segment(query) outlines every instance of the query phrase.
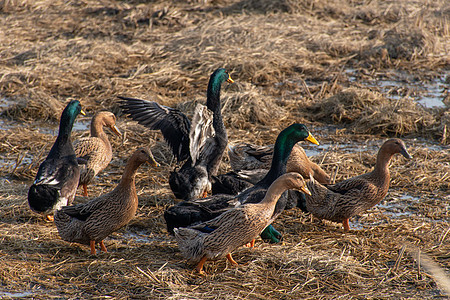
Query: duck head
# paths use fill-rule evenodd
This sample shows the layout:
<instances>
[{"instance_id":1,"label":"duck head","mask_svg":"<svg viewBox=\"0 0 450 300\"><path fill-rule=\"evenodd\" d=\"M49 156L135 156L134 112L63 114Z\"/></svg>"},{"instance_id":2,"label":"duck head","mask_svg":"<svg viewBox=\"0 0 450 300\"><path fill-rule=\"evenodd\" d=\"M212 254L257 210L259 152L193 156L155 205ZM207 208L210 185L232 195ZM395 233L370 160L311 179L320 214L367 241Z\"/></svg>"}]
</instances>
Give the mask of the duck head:
<instances>
[{"instance_id":1,"label":"duck head","mask_svg":"<svg viewBox=\"0 0 450 300\"><path fill-rule=\"evenodd\" d=\"M389 155L393 155L398 153L408 159L411 159L412 157L408 152L404 143L401 139L395 138L387 140L382 146L381 145L380 151L385 153Z\"/></svg>"},{"instance_id":2,"label":"duck head","mask_svg":"<svg viewBox=\"0 0 450 300\"><path fill-rule=\"evenodd\" d=\"M102 126L105 126L111 129L111 131L120 137L121 136L121 132L120 131L116 126L116 117L113 113L105 111L97 114L101 117L102 122Z\"/></svg>"},{"instance_id":3,"label":"duck head","mask_svg":"<svg viewBox=\"0 0 450 300\"><path fill-rule=\"evenodd\" d=\"M218 101L220 97L220 91L222 83L226 81L230 83L234 83L227 71L223 68L218 68L211 74L210 79L208 84L207 95L207 107L213 111L218 107L219 110L221 106L216 104L220 101Z\"/></svg>"}]
</instances>

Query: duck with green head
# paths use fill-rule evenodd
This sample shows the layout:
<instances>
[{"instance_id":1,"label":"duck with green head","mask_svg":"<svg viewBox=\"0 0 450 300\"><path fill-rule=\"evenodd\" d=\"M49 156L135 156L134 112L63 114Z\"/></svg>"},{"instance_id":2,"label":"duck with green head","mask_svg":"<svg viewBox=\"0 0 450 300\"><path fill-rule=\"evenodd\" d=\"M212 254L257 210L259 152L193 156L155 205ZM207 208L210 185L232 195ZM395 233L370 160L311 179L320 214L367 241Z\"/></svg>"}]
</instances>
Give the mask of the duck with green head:
<instances>
[{"instance_id":1,"label":"duck with green head","mask_svg":"<svg viewBox=\"0 0 450 300\"><path fill-rule=\"evenodd\" d=\"M53 220L53 212L63 206L71 204L75 196L78 185L80 173L76 157L70 137L74 122L79 113L85 114L82 110L79 100L71 100L61 115L59 130L57 138L44 162L39 167L35 180L29 189L28 196L28 202L31 209L36 212L47 216L48 220Z\"/></svg>"},{"instance_id":2,"label":"duck with green head","mask_svg":"<svg viewBox=\"0 0 450 300\"><path fill-rule=\"evenodd\" d=\"M225 69L220 68L213 72L210 78L207 90L207 101L206 106L197 104L192 122L188 119L186 115L177 109L161 105L155 102L119 96L121 103L121 108L134 120L152 130L161 130L164 138L172 150L173 154L179 162L185 161L181 168L170 173L169 184L175 196L180 199L191 200L206 196L211 189L210 177L216 175L224 152L228 142L226 130L222 120L220 96L221 86L225 81L230 83L234 82Z\"/></svg>"},{"instance_id":3,"label":"duck with green head","mask_svg":"<svg viewBox=\"0 0 450 300\"><path fill-rule=\"evenodd\" d=\"M286 173L286 165L290 154L293 147L297 142L305 140L318 145L317 141L310 133L305 125L301 124L295 123L280 132L275 143L273 157L270 170L265 177L253 186L240 193L236 196L228 195L215 195L204 199L200 199L193 201L184 201L166 210L164 214L168 230L171 234L174 228L182 227L186 227L210 220L231 208L247 203L257 203L261 201L270 185L280 176ZM278 242L280 234L270 226L261 235L264 239L268 239L274 242ZM287 201L286 192L280 198L276 205L273 215L275 219L285 208Z\"/></svg>"}]
</instances>

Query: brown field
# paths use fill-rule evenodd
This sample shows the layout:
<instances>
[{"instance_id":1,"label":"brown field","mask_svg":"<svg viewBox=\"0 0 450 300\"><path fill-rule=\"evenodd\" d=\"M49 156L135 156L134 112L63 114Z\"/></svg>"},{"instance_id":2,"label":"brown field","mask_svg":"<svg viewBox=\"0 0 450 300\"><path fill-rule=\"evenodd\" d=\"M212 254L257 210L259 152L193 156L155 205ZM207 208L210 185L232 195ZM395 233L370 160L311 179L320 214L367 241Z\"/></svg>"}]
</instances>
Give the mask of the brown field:
<instances>
[{"instance_id":1,"label":"brown field","mask_svg":"<svg viewBox=\"0 0 450 300\"><path fill-rule=\"evenodd\" d=\"M71 299L132 298L193 299L400 299L446 299L450 294L450 194L450 3L445 0L373 0L292 0L130 1L108 0L0 0L0 128L0 298ZM273 245L258 241L255 249L239 248L233 256L241 265L234 269L224 260L206 263L207 277L198 276L185 264L172 236L168 235L162 215L165 208L177 202L168 187L167 176L176 164L160 133L147 130L121 114L116 96L123 95L152 100L182 109L191 115L196 102L204 103L207 80L216 67L226 67L236 84L224 84L222 91L223 112L230 143L244 141L262 145L274 142L279 131L294 122L305 123L322 145L318 147L303 144L312 158L339 181L372 170L378 148L386 138L396 136L404 140L413 159L396 156L391 163L391 187L387 197L378 206L350 220L351 232L346 234L339 224L316 220L296 209L286 211L274 224L283 234L283 244ZM136 182L140 201L136 217L129 225L104 241L109 251L92 256L87 247L62 241L54 225L29 210L27 202L27 192L39 165L46 156L56 136L59 118L64 105L72 98L80 100L88 116L78 118L72 135L73 139L88 135L89 118L98 110L109 110L116 113L124 139L109 135L114 151L113 161L89 188L91 198L113 189L121 175L125 161L138 145L150 145L160 168L141 167ZM432 108L418 104L431 98L440 104ZM230 168L225 157L221 167L223 173ZM75 203L87 201L78 195Z\"/></svg>"}]
</instances>

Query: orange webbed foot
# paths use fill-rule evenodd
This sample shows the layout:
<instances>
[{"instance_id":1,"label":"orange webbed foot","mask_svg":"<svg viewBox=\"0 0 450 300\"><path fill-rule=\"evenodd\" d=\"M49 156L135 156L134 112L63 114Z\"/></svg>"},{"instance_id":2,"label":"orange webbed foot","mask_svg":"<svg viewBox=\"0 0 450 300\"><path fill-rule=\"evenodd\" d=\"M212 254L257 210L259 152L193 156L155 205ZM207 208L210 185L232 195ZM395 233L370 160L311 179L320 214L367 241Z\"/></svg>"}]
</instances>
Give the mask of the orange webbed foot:
<instances>
[{"instance_id":1,"label":"orange webbed foot","mask_svg":"<svg viewBox=\"0 0 450 300\"><path fill-rule=\"evenodd\" d=\"M197 265L195 270L201 275L204 276L206 276L206 274L203 270L203 266L207 259L207 258L208 257L204 256Z\"/></svg>"},{"instance_id":2,"label":"orange webbed foot","mask_svg":"<svg viewBox=\"0 0 450 300\"><path fill-rule=\"evenodd\" d=\"M88 196L87 187L87 185L85 184L82 185L83 189L83 196L86 197Z\"/></svg>"},{"instance_id":3,"label":"orange webbed foot","mask_svg":"<svg viewBox=\"0 0 450 300\"><path fill-rule=\"evenodd\" d=\"M96 253L95 245L95 241L93 240L91 240L90 243L91 255L95 255Z\"/></svg>"},{"instance_id":4,"label":"orange webbed foot","mask_svg":"<svg viewBox=\"0 0 450 300\"><path fill-rule=\"evenodd\" d=\"M349 219L347 218L348 219L344 219L342 223L343 223L344 228L344 232L349 232L350 229L349 224Z\"/></svg>"},{"instance_id":5,"label":"orange webbed foot","mask_svg":"<svg viewBox=\"0 0 450 300\"><path fill-rule=\"evenodd\" d=\"M105 252L108 252L103 242L103 240L98 244L100 244L101 250Z\"/></svg>"},{"instance_id":6,"label":"orange webbed foot","mask_svg":"<svg viewBox=\"0 0 450 300\"><path fill-rule=\"evenodd\" d=\"M231 264L235 266L239 265L238 264L236 261L235 262L231 255L231 253L228 253L226 257Z\"/></svg>"},{"instance_id":7,"label":"orange webbed foot","mask_svg":"<svg viewBox=\"0 0 450 300\"><path fill-rule=\"evenodd\" d=\"M255 240L254 238L251 242L246 244L245 246L249 248L253 248L255 244Z\"/></svg>"}]
</instances>

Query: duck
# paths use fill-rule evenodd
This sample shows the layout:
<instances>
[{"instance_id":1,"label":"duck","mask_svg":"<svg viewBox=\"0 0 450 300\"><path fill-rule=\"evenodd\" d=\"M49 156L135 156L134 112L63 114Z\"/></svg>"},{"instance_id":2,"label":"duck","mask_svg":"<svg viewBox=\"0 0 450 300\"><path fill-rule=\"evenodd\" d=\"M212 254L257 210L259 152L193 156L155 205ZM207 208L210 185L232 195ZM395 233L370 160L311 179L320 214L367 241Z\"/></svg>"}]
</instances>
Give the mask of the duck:
<instances>
[{"instance_id":1,"label":"duck","mask_svg":"<svg viewBox=\"0 0 450 300\"><path fill-rule=\"evenodd\" d=\"M294 123L280 132L275 143L273 156L271 166L264 178L249 188L236 195L219 194L200 199L189 201L183 201L165 210L164 215L168 232L173 234L173 229L179 227L186 227L210 220L230 209L246 203L257 203L261 201L270 185L279 177L286 173L286 167L288 159L292 149L297 142L302 141L308 141L319 146L318 142L308 130L305 124ZM262 234L263 239L269 240L275 243L279 242L281 234L270 225ZM284 193L276 205L274 214L277 216L282 212L287 204L287 198Z\"/></svg>"},{"instance_id":2,"label":"duck","mask_svg":"<svg viewBox=\"0 0 450 300\"><path fill-rule=\"evenodd\" d=\"M121 101L120 105L124 113L140 124L152 130L160 130L173 153L179 163L184 162L181 168L170 173L169 180L170 187L175 197L184 200L192 200L207 196L211 190L210 176L216 175L223 155L228 143L228 136L222 119L220 95L221 87L223 82L235 83L224 68L218 68L211 75L208 83L206 107L197 103L192 123L185 114L177 109L161 105L156 102L120 96Z\"/></svg>"},{"instance_id":3,"label":"duck","mask_svg":"<svg viewBox=\"0 0 450 300\"><path fill-rule=\"evenodd\" d=\"M80 172L71 139L71 134L74 122L76 118L79 114L85 115L80 103L78 100L72 100L67 105L61 114L58 135L49 153L46 158L40 165L34 181L30 187L28 193L28 203L31 210L45 216L49 221L53 221L53 212L61 207L65 205L71 204L75 196L79 180L79 176Z\"/></svg>"},{"instance_id":4,"label":"duck","mask_svg":"<svg viewBox=\"0 0 450 300\"><path fill-rule=\"evenodd\" d=\"M106 111L102 111L97 113L92 117L90 131L90 137L83 138L78 140L74 143L74 148L78 163L80 167L80 175L79 186L83 186L83 196L88 197L87 185L92 182L94 177L108 166L112 158L112 147L106 134L103 129L104 126L109 127L113 133L120 137L121 133L116 126L116 118L113 113Z\"/></svg>"},{"instance_id":5,"label":"duck","mask_svg":"<svg viewBox=\"0 0 450 300\"><path fill-rule=\"evenodd\" d=\"M350 231L349 220L352 216L357 215L378 204L386 195L389 189L390 175L388 166L392 157L396 154L400 154L407 159L413 158L406 149L405 143L400 139L394 138L388 140L383 143L378 152L374 169L371 172L347 179L338 183L331 185L323 185L315 180L311 177L307 182L307 187L311 191L311 195L306 195L306 208L312 215L318 218L342 223L345 232Z\"/></svg>"},{"instance_id":6,"label":"duck","mask_svg":"<svg viewBox=\"0 0 450 300\"><path fill-rule=\"evenodd\" d=\"M269 168L273 153L273 145L260 146L248 143L240 143L228 147L228 154L232 171L225 174L221 174L213 177L212 186L212 194L236 194L254 184L263 178L266 174ZM311 173L315 180L322 184L331 184L330 176L318 165L310 160L307 156L305 151L300 145L296 144L293 148L289 157L286 168L286 172L296 172L300 174L305 178L308 178Z\"/></svg>"},{"instance_id":7,"label":"duck","mask_svg":"<svg viewBox=\"0 0 450 300\"><path fill-rule=\"evenodd\" d=\"M216 260L226 257L232 265L238 265L236 261L232 258L232 252L239 247L247 244L251 247L255 245L255 240L262 231L275 220L276 216L274 213L275 207L280 196L288 189L296 189L306 194L310 193L306 187L306 183L301 175L295 172L291 172L280 176L275 180L265 192L263 199L257 203L246 203L240 206L230 209L213 219L195 226L184 228L174 228L175 238L182 254L190 264L196 264L196 271L202 275L206 275L202 267L207 260Z\"/></svg>"},{"instance_id":8,"label":"duck","mask_svg":"<svg viewBox=\"0 0 450 300\"><path fill-rule=\"evenodd\" d=\"M154 168L158 166L150 150L146 148L138 148L131 156L127 162L121 179L118 185L111 191L87 202L71 206L64 206L55 212L54 222L61 238L66 241L89 245L91 250L92 255L96 254L96 243L100 245L102 251L107 252L103 240L112 233L127 225L135 215L138 205L138 199L135 186L135 179L138 168L145 162L150 163Z\"/></svg>"}]
</instances>

